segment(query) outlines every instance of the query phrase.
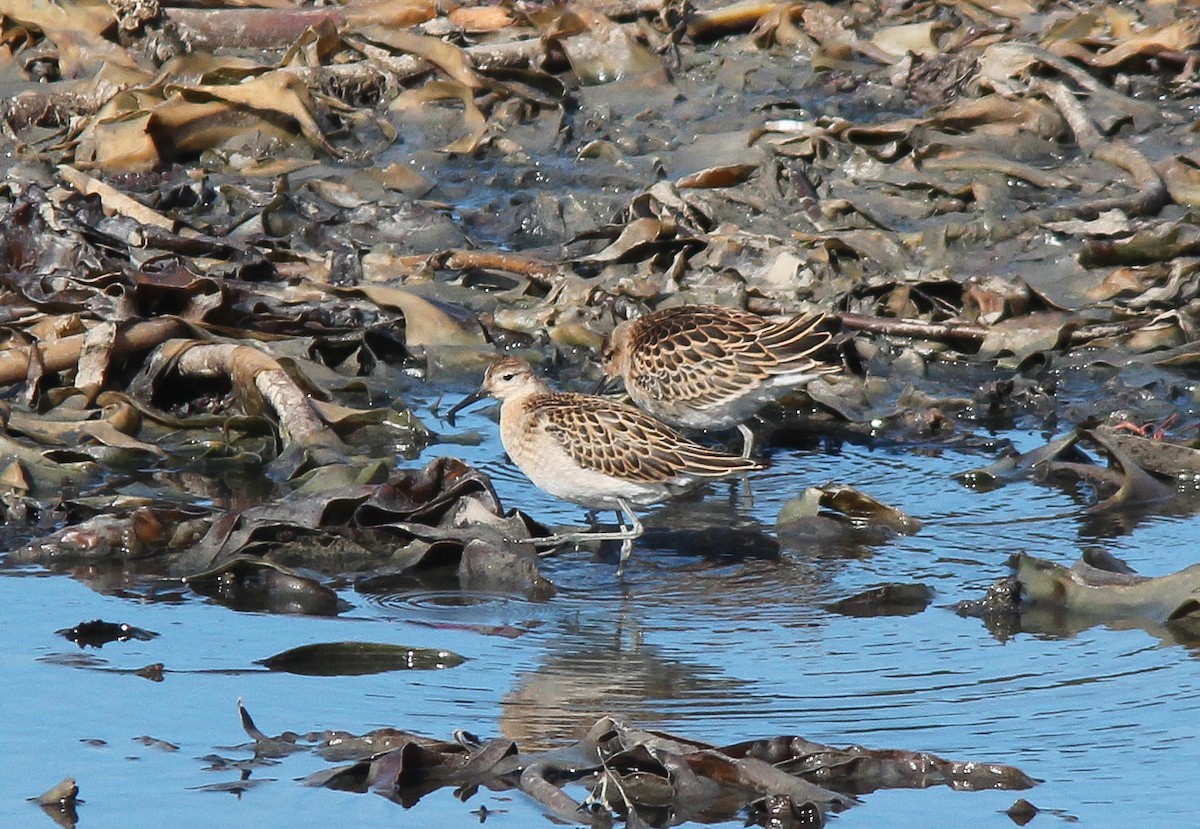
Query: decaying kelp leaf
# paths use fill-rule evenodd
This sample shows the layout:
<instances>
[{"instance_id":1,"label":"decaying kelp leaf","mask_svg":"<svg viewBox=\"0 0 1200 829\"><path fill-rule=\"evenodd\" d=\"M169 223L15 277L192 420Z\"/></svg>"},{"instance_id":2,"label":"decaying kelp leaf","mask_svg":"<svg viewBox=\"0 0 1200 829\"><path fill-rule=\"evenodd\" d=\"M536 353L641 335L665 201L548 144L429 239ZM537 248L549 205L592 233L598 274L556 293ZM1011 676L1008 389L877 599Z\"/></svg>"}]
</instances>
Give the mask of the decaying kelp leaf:
<instances>
[{"instance_id":1,"label":"decaying kelp leaf","mask_svg":"<svg viewBox=\"0 0 1200 829\"><path fill-rule=\"evenodd\" d=\"M1011 354L1014 365L1018 365L1033 355L1043 352L1057 350L1064 344L1072 328L1080 324L1069 314L1061 313L1034 314L999 322L989 327L988 333L980 347L979 355L986 358L995 358Z\"/></svg>"},{"instance_id":2,"label":"decaying kelp leaf","mask_svg":"<svg viewBox=\"0 0 1200 829\"><path fill-rule=\"evenodd\" d=\"M549 598L554 595L554 586L539 573L538 566L538 552L532 544L497 543L495 539L474 538L467 541L462 550L458 570L459 585L466 590L520 591L535 599Z\"/></svg>"},{"instance_id":3,"label":"decaying kelp leaf","mask_svg":"<svg viewBox=\"0 0 1200 829\"><path fill-rule=\"evenodd\" d=\"M126 92L110 100L80 136L78 159L111 171L144 171L156 168L166 160L193 155L235 141L243 141L247 132L257 133L281 146L294 145L300 135L310 144L335 156L339 152L328 143L312 114L313 107L307 88L294 74L269 72L234 83L216 84L155 84Z\"/></svg>"},{"instance_id":4,"label":"decaying kelp leaf","mask_svg":"<svg viewBox=\"0 0 1200 829\"><path fill-rule=\"evenodd\" d=\"M969 278L963 281L961 302L963 315L977 322L991 326L1007 318L1020 317L1031 323L1030 315L1043 315L1051 312L1067 310L1052 302L1041 293L1031 288L1024 280L990 276ZM981 348L987 348L987 339Z\"/></svg>"},{"instance_id":5,"label":"decaying kelp leaf","mask_svg":"<svg viewBox=\"0 0 1200 829\"><path fill-rule=\"evenodd\" d=\"M1125 449L1106 434L1098 431L1087 431L1085 435L1099 444L1110 457L1122 475L1118 489L1094 507L1098 511L1165 501L1175 494L1175 489L1158 480L1144 470Z\"/></svg>"},{"instance_id":6,"label":"decaying kelp leaf","mask_svg":"<svg viewBox=\"0 0 1200 829\"><path fill-rule=\"evenodd\" d=\"M73 829L78 823L77 804L84 802L78 798L79 788L74 778L67 777L37 797L30 799L35 801L54 822L65 829Z\"/></svg>"},{"instance_id":7,"label":"decaying kelp leaf","mask_svg":"<svg viewBox=\"0 0 1200 829\"><path fill-rule=\"evenodd\" d=\"M920 521L893 507L888 506L849 486L832 484L821 487L808 487L801 496L793 498L783 505L776 522L776 529L782 540L861 540L870 543L881 541L895 534L912 534L920 531Z\"/></svg>"},{"instance_id":8,"label":"decaying kelp leaf","mask_svg":"<svg viewBox=\"0 0 1200 829\"><path fill-rule=\"evenodd\" d=\"M1073 431L1041 447L1024 453L1009 455L986 467L960 473L955 476L964 486L980 489L989 490L1033 474L1038 465L1065 456L1073 460L1086 460L1086 456L1075 448L1081 436L1078 431Z\"/></svg>"},{"instance_id":9,"label":"decaying kelp leaf","mask_svg":"<svg viewBox=\"0 0 1200 829\"><path fill-rule=\"evenodd\" d=\"M104 7L73 2L60 3L49 0L0 0L0 15L31 30L43 33L57 48L58 71L63 78L81 77L90 74L105 63L131 69L137 64L129 54L104 36L114 22L110 10Z\"/></svg>"},{"instance_id":10,"label":"decaying kelp leaf","mask_svg":"<svg viewBox=\"0 0 1200 829\"><path fill-rule=\"evenodd\" d=\"M758 167L752 164L741 164L707 168L685 176L676 181L675 186L680 189L693 188L712 188L727 187L744 182Z\"/></svg>"},{"instance_id":11,"label":"decaying kelp leaf","mask_svg":"<svg viewBox=\"0 0 1200 829\"><path fill-rule=\"evenodd\" d=\"M1095 621L1116 621L1133 618L1161 624L1181 624L1200 630L1200 565L1194 565L1172 574L1153 578L1099 569L1081 560L1070 568L1020 553L1015 559L1015 576L1020 588L1023 601L1090 618Z\"/></svg>"},{"instance_id":12,"label":"decaying kelp leaf","mask_svg":"<svg viewBox=\"0 0 1200 829\"><path fill-rule=\"evenodd\" d=\"M152 386L164 382L162 375L174 371L186 378L207 378L215 376L228 378L248 414L256 414L268 405L278 420L284 441L294 441L305 446L319 448L322 452L337 456L343 449L340 439L320 420L308 401L308 397L279 363L268 354L250 346L232 343L208 343L173 339L164 344L151 360L152 376L149 381Z\"/></svg>"},{"instance_id":13,"label":"decaying kelp leaf","mask_svg":"<svg viewBox=\"0 0 1200 829\"><path fill-rule=\"evenodd\" d=\"M37 803L44 806L53 805L69 806L76 803L79 790L75 780L71 778L66 778L36 798Z\"/></svg>"},{"instance_id":14,"label":"decaying kelp leaf","mask_svg":"<svg viewBox=\"0 0 1200 829\"><path fill-rule=\"evenodd\" d=\"M622 80L637 79L658 83L666 82L666 78L661 60L634 39L621 27L594 9L584 5L564 8L550 23L545 34L546 38L560 45L576 75L584 84L599 84Z\"/></svg>"},{"instance_id":15,"label":"decaying kelp leaf","mask_svg":"<svg viewBox=\"0 0 1200 829\"><path fill-rule=\"evenodd\" d=\"M1157 439L1125 431L1119 431L1112 427L1102 426L1090 431L1094 437L1104 439L1105 445L1121 451L1142 469L1168 479L1182 480L1195 479L1200 473L1200 450L1191 446L1164 439Z\"/></svg>"},{"instance_id":16,"label":"decaying kelp leaf","mask_svg":"<svg viewBox=\"0 0 1200 829\"><path fill-rule=\"evenodd\" d=\"M385 643L347 642L332 642L300 646L257 661L271 670L313 676L338 676L371 674L399 670L430 670L456 667L464 662L464 658L450 651L399 646Z\"/></svg>"},{"instance_id":17,"label":"decaying kelp leaf","mask_svg":"<svg viewBox=\"0 0 1200 829\"><path fill-rule=\"evenodd\" d=\"M205 537L173 559L171 569L185 574L206 570L204 584L225 585L228 580L218 578L226 561L244 569L246 559L269 559L273 567L301 566L331 573L357 572L364 575L360 590L370 581L378 589L384 580L423 569L458 565L461 581L478 589L520 590L544 596L553 589L537 570L536 558L522 541L531 537L531 525L521 514L505 517L488 478L454 458L438 458L424 468L378 484L356 485L299 493L294 497L227 514L215 521ZM258 580L251 582L251 599L256 595ZM267 599L273 595L268 581Z\"/></svg>"},{"instance_id":18,"label":"decaying kelp leaf","mask_svg":"<svg viewBox=\"0 0 1200 829\"><path fill-rule=\"evenodd\" d=\"M80 399L63 399L55 410L41 416L19 409L10 414L5 430L15 437L28 438L43 446L67 448L105 464L115 467L165 459L168 454L156 444L135 437L142 433L143 422L140 411L126 397L105 391L95 403ZM14 458L33 460L32 451L14 453Z\"/></svg>"},{"instance_id":19,"label":"decaying kelp leaf","mask_svg":"<svg viewBox=\"0 0 1200 829\"><path fill-rule=\"evenodd\" d=\"M949 761L929 753L900 750L882 750L853 746L841 749L814 743L799 737L779 737L765 740L757 740L725 747L721 750L735 757L756 757L790 773L799 774L848 793L863 794L883 788L906 787L924 788L934 785L945 785L958 790L974 791L995 789L1020 790L1031 788L1040 782L1014 766L968 761Z\"/></svg>"},{"instance_id":20,"label":"decaying kelp leaf","mask_svg":"<svg viewBox=\"0 0 1200 829\"><path fill-rule=\"evenodd\" d=\"M149 641L159 634L124 623L112 623L97 619L89 622L82 622L71 628L56 631L56 634L61 635L83 648L87 646L98 648L110 642L121 642L130 640Z\"/></svg>"},{"instance_id":21,"label":"decaying kelp leaf","mask_svg":"<svg viewBox=\"0 0 1200 829\"><path fill-rule=\"evenodd\" d=\"M481 7L460 7L451 10L448 15L449 22L467 32L479 33L499 30L512 25L513 19L504 9L494 6L483 6Z\"/></svg>"},{"instance_id":22,"label":"decaying kelp leaf","mask_svg":"<svg viewBox=\"0 0 1200 829\"><path fill-rule=\"evenodd\" d=\"M897 509L886 505L849 486L843 485L827 485L819 488L821 505L847 517L858 526L881 526L903 534L912 534L918 532L921 526L920 522Z\"/></svg>"},{"instance_id":23,"label":"decaying kelp leaf","mask_svg":"<svg viewBox=\"0 0 1200 829\"><path fill-rule=\"evenodd\" d=\"M83 194L87 195L98 194L102 201L108 214L118 213L127 216L144 225L154 225L169 231L175 230L175 223L161 214L147 207L131 197L122 193L106 183L66 165L60 165L58 169L63 178Z\"/></svg>"},{"instance_id":24,"label":"decaying kelp leaf","mask_svg":"<svg viewBox=\"0 0 1200 829\"><path fill-rule=\"evenodd\" d=\"M382 286L365 285L353 290L365 296L381 307L394 307L399 309L404 317L406 346L433 349L450 347L484 348L487 340L476 316L466 309L447 302L425 297L411 290Z\"/></svg>"},{"instance_id":25,"label":"decaying kelp leaf","mask_svg":"<svg viewBox=\"0 0 1200 829\"><path fill-rule=\"evenodd\" d=\"M1123 446L1112 431L1086 430L1080 428L1044 446L1018 456L1010 456L986 468L960 473L957 477L965 486L994 488L1009 480L1030 475L1041 481L1059 475L1074 475L1096 485L1101 497L1089 508L1095 513L1163 502L1175 495L1175 490L1146 472ZM1077 449L1081 442L1093 443L1111 457L1112 465L1105 468L1094 464ZM1169 471L1157 470L1160 474L1187 474L1187 468ZM1144 453L1163 461L1167 453L1148 453ZM1185 453L1183 460L1190 460Z\"/></svg>"},{"instance_id":26,"label":"decaying kelp leaf","mask_svg":"<svg viewBox=\"0 0 1200 829\"><path fill-rule=\"evenodd\" d=\"M391 105L392 112L404 113L414 110L423 110L426 104L435 101L456 100L462 104L465 134L445 146L445 152L456 153L463 152L470 153L477 149L483 141L488 129L487 119L475 102L475 91L470 87L454 81L429 82L418 89L406 92L396 98Z\"/></svg>"},{"instance_id":27,"label":"decaying kelp leaf","mask_svg":"<svg viewBox=\"0 0 1200 829\"><path fill-rule=\"evenodd\" d=\"M656 243L674 238L674 234L668 233L665 237L663 224L656 218L644 217L629 222L621 229L618 237L606 248L596 253L580 258L582 263L599 263L614 262Z\"/></svg>"},{"instance_id":28,"label":"decaying kelp leaf","mask_svg":"<svg viewBox=\"0 0 1200 829\"><path fill-rule=\"evenodd\" d=\"M284 757L296 752L304 750L304 746L298 744L298 735L289 731L274 738L267 735L257 727L249 712L239 697L237 704L240 720L244 730L254 741L255 758L273 758Z\"/></svg>"},{"instance_id":29,"label":"decaying kelp leaf","mask_svg":"<svg viewBox=\"0 0 1200 829\"><path fill-rule=\"evenodd\" d=\"M1123 629L1136 626L1169 643L1195 644L1200 636L1200 565L1194 565L1168 575L1152 578L1136 574L1125 563L1106 553L1089 550L1070 568L1022 553L1009 560L1015 573L994 583L983 599L960 602L955 609L961 615L981 618L992 634L1004 640L1022 631L1070 636L1097 624Z\"/></svg>"},{"instance_id":30,"label":"decaying kelp leaf","mask_svg":"<svg viewBox=\"0 0 1200 829\"><path fill-rule=\"evenodd\" d=\"M210 521L207 510L149 506L142 504L130 508L105 511L9 552L9 560L16 563L37 563L48 567L109 560L133 561L158 557L169 551L185 546L193 541L208 528Z\"/></svg>"},{"instance_id":31,"label":"decaying kelp leaf","mask_svg":"<svg viewBox=\"0 0 1200 829\"><path fill-rule=\"evenodd\" d=\"M455 742L440 741L389 728L358 737L335 731L308 737L308 745L330 760L356 760L353 764L311 774L306 784L356 792L376 791L410 808L426 794L444 786L466 787L517 788L538 802L552 818L598 826L609 825L614 814L632 823L668 808L676 822L727 820L761 798L785 798L800 815L809 815L819 826L825 812L842 810L859 802L853 795L884 788L947 785L960 790L1027 789L1038 782L1011 765L949 761L931 754L900 750L872 750L857 746L834 748L791 736L751 741L720 747L660 732L643 731L606 716L593 724L578 742L544 752L523 753L517 743L501 739L484 741L459 731ZM239 701L243 726L254 741L255 756L279 756L305 748L293 733L273 739L259 730ZM590 783L590 809L584 809L562 786L579 779Z\"/></svg>"},{"instance_id":32,"label":"decaying kelp leaf","mask_svg":"<svg viewBox=\"0 0 1200 829\"><path fill-rule=\"evenodd\" d=\"M346 606L332 589L312 577L275 563L246 557L234 559L210 570L189 576L184 581L196 592L213 598L237 610L328 616L341 612Z\"/></svg>"},{"instance_id":33,"label":"decaying kelp leaf","mask_svg":"<svg viewBox=\"0 0 1200 829\"><path fill-rule=\"evenodd\" d=\"M322 732L313 747L316 754L328 762L343 762L365 760L402 746L407 743L415 741L427 746L434 745L461 745L461 743L447 743L393 728L387 727L360 735L338 730L329 730Z\"/></svg>"},{"instance_id":34,"label":"decaying kelp leaf","mask_svg":"<svg viewBox=\"0 0 1200 829\"><path fill-rule=\"evenodd\" d=\"M933 599L933 589L923 584L908 584L892 583L869 589L844 599L825 605L826 610L844 615L862 617L893 615L907 616L923 612Z\"/></svg>"},{"instance_id":35,"label":"decaying kelp leaf","mask_svg":"<svg viewBox=\"0 0 1200 829\"><path fill-rule=\"evenodd\" d=\"M1081 38L1055 41L1055 52L1083 61L1091 66L1107 68L1118 67L1128 62L1173 52L1183 52L1195 47L1200 40L1200 28L1192 21L1181 20L1177 22L1151 26L1140 32L1126 30L1117 32L1120 36L1118 40L1107 39Z\"/></svg>"}]
</instances>

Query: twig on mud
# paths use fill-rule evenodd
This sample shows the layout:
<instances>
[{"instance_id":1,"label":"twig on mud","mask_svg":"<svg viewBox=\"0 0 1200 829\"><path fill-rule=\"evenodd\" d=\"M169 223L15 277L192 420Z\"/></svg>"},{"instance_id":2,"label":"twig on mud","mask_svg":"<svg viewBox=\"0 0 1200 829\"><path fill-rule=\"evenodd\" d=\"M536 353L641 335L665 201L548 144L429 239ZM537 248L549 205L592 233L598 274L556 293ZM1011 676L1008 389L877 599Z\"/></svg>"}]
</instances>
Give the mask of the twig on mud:
<instances>
[{"instance_id":1,"label":"twig on mud","mask_svg":"<svg viewBox=\"0 0 1200 829\"><path fill-rule=\"evenodd\" d=\"M545 288L551 288L558 284L567 272L564 266L551 261L503 251L450 249L428 254L412 254L400 256L394 260L397 270L402 273L429 276L438 270L461 271L476 269L505 272L526 278ZM306 276L312 267L305 263L277 263L274 268L279 277L293 276Z\"/></svg>"},{"instance_id":2,"label":"twig on mud","mask_svg":"<svg viewBox=\"0 0 1200 829\"><path fill-rule=\"evenodd\" d=\"M723 35L752 29L759 20L783 4L779 2L757 2L750 0L750 2L739 2L719 8L705 11L699 11L689 17L687 24L688 36L698 40L711 40Z\"/></svg>"},{"instance_id":3,"label":"twig on mud","mask_svg":"<svg viewBox=\"0 0 1200 829\"><path fill-rule=\"evenodd\" d=\"M919 320L869 316L855 313L843 313L838 316L844 328L854 331L896 337L978 347L990 332L987 326L964 322L931 322ZM1139 317L1118 322L1084 325L1068 332L1067 347L1076 347L1098 339L1125 335L1144 327L1154 320L1148 317Z\"/></svg>"},{"instance_id":4,"label":"twig on mud","mask_svg":"<svg viewBox=\"0 0 1200 829\"><path fill-rule=\"evenodd\" d=\"M450 270L481 269L497 270L513 273L543 282L560 274L562 270L560 266L552 262L504 252L489 251L452 250L442 255L442 260L437 266Z\"/></svg>"},{"instance_id":5,"label":"twig on mud","mask_svg":"<svg viewBox=\"0 0 1200 829\"><path fill-rule=\"evenodd\" d=\"M876 317L853 313L844 313L839 315L842 325L849 330L899 337L944 342L964 342L977 345L983 341L987 333L986 326L957 322L945 322L939 323L908 319Z\"/></svg>"}]
</instances>

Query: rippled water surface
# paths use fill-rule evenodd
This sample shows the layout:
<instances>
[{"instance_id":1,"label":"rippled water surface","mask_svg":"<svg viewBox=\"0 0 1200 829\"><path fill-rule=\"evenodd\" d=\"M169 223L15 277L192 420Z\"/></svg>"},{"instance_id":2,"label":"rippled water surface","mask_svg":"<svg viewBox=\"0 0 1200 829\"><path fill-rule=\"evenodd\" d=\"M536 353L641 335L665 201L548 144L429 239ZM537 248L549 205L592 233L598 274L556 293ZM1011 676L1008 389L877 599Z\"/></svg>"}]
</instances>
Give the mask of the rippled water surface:
<instances>
[{"instance_id":1,"label":"rippled water surface","mask_svg":"<svg viewBox=\"0 0 1200 829\"><path fill-rule=\"evenodd\" d=\"M1200 761L1198 653L1157 629L1096 627L998 640L978 620L958 617L948 605L981 596L1019 550L1069 564L1088 545L1104 547L1146 574L1163 574L1196 562L1197 518L1147 517L1125 535L1102 537L1071 493L1023 481L988 493L964 489L951 476L990 461L989 455L828 444L808 448L770 448L771 469L750 477L752 504L738 485L715 485L700 499L651 512L624 579L615 579L615 549L566 551L543 562L559 594L543 604L508 595L464 594L435 587L385 594L341 593L353 608L334 620L238 613L183 593L177 601L147 601L100 594L71 578L29 570L0 575L3 798L12 825L50 825L26 799L68 775L79 780L81 826L158 826L167 814L176 825L299 825L466 825L486 806L489 825L553 825L520 793L481 791L463 803L442 789L407 810L383 798L301 787L294 780L329 765L305 751L248 774L218 766L211 757L249 758L236 709L240 697L266 733L336 728L359 732L387 725L448 739L455 729L516 739L525 747L552 746L578 735L602 714L717 744L794 733L821 742L931 751L949 758L1014 763L1044 783L1027 792L879 791L834 819L837 826L1013 826L1004 811L1020 796L1046 810L1035 824L1175 826L1195 816L1200 794L1192 780ZM810 484L848 483L922 520L921 533L849 550L775 539L774 520L784 502ZM454 650L469 660L459 668L345 677L306 677L255 669L254 661L302 643L354 639ZM488 437L480 446L432 446L418 463L449 451L487 470L506 506L518 505L547 523L579 524L583 510L545 497L508 465L494 438L493 412L481 406L458 422ZM821 607L879 583L921 581L937 591L933 605L916 615L863 618L834 615ZM160 637L82 651L53 632L96 617L158 631ZM164 682L149 682L133 672L153 661L166 664ZM1039 435L999 435L1027 448L1042 441Z\"/></svg>"}]
</instances>

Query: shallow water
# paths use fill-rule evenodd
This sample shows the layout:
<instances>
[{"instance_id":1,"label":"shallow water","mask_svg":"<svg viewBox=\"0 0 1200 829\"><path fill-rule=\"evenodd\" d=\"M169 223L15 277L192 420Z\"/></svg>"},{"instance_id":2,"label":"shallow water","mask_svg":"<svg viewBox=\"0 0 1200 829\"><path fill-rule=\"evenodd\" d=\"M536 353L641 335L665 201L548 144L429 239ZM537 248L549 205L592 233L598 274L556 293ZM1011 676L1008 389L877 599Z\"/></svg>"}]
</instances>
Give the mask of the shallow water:
<instances>
[{"instance_id":1,"label":"shallow water","mask_svg":"<svg viewBox=\"0 0 1200 829\"><path fill-rule=\"evenodd\" d=\"M0 575L2 718L0 794L16 825L50 825L26 799L69 775L79 781L81 826L155 826L168 814L179 825L246 825L338 825L475 823L482 805L491 825L553 825L519 792L481 791L464 803L444 788L407 810L381 797L305 788L295 780L330 764L304 751L244 776L237 768L214 769L213 755L235 760L250 758L235 706L240 697L266 733L393 726L446 739L459 727L485 737L504 735L530 748L558 744L580 734L601 714L719 744L788 733L827 743L932 751L946 757L1011 763L1044 782L1027 792L879 791L834 820L838 826L1014 825L1003 811L1021 796L1045 810L1037 825L1077 818L1083 825L1176 825L1197 811L1192 771L1200 765L1198 653L1153 629L1090 628L996 640L977 619L959 618L947 605L980 596L1018 550L1068 563L1087 545L1101 545L1145 574L1162 574L1194 563L1195 517L1150 517L1122 538L1098 538L1082 503L1065 491L1025 482L982 493L959 486L952 474L989 462L986 455L839 444L810 449L771 447L771 469L751 476L752 505L738 486L713 486L702 499L654 511L623 580L614 579L615 549L566 551L543 562L560 593L548 602L428 588L372 595L341 591L353 609L334 619L238 613L186 593L170 602L98 594L75 579L29 569ZM782 504L807 485L845 482L922 520L922 532L869 547L774 546L773 524ZM306 677L255 669L253 661L304 643L353 639L449 649L470 660L456 669L341 677ZM584 511L539 494L502 456L488 406L463 414L457 427L486 435L480 446L432 446L416 464L448 451L488 471L506 507L519 505L546 523L579 524ZM917 615L861 618L831 614L821 606L881 582L925 582L937 591L933 605ZM81 650L53 632L96 617L158 631L159 638ZM165 681L152 683L132 672L153 661L166 664ZM1045 436L1010 432L996 437L1030 449ZM709 524L725 530L688 535L677 528Z\"/></svg>"}]
</instances>

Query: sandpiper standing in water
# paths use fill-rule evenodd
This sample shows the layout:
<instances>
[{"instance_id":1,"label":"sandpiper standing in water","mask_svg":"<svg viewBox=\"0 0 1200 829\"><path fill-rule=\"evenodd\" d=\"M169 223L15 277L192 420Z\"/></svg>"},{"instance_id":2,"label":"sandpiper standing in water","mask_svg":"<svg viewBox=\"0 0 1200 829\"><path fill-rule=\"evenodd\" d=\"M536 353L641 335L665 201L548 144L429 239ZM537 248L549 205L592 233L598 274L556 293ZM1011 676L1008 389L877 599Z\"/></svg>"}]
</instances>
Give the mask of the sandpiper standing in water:
<instances>
[{"instance_id":1,"label":"sandpiper standing in water","mask_svg":"<svg viewBox=\"0 0 1200 829\"><path fill-rule=\"evenodd\" d=\"M754 435L745 422L768 402L783 394L787 389L842 370L840 363L823 358L823 352L831 351L832 333L824 328L825 316L819 313L798 315L777 323L745 310L708 305L687 305L663 309L620 323L606 340L601 353L603 370L611 379L621 378L630 397L638 407L676 428L696 430L725 429L736 425L743 437L743 457L750 457Z\"/></svg>"},{"instance_id":2,"label":"sandpiper standing in water","mask_svg":"<svg viewBox=\"0 0 1200 829\"><path fill-rule=\"evenodd\" d=\"M552 392L525 362L506 356L489 366L480 389L450 409L449 416L487 395L501 400L500 437L508 456L536 486L552 495L591 509L615 510L621 527L617 532L580 532L551 537L548 541L623 540L618 575L622 572L634 541L644 529L633 508L662 502L703 482L763 468L763 464L697 444L637 408L609 399L581 393ZM633 525L626 529L625 515Z\"/></svg>"}]
</instances>

